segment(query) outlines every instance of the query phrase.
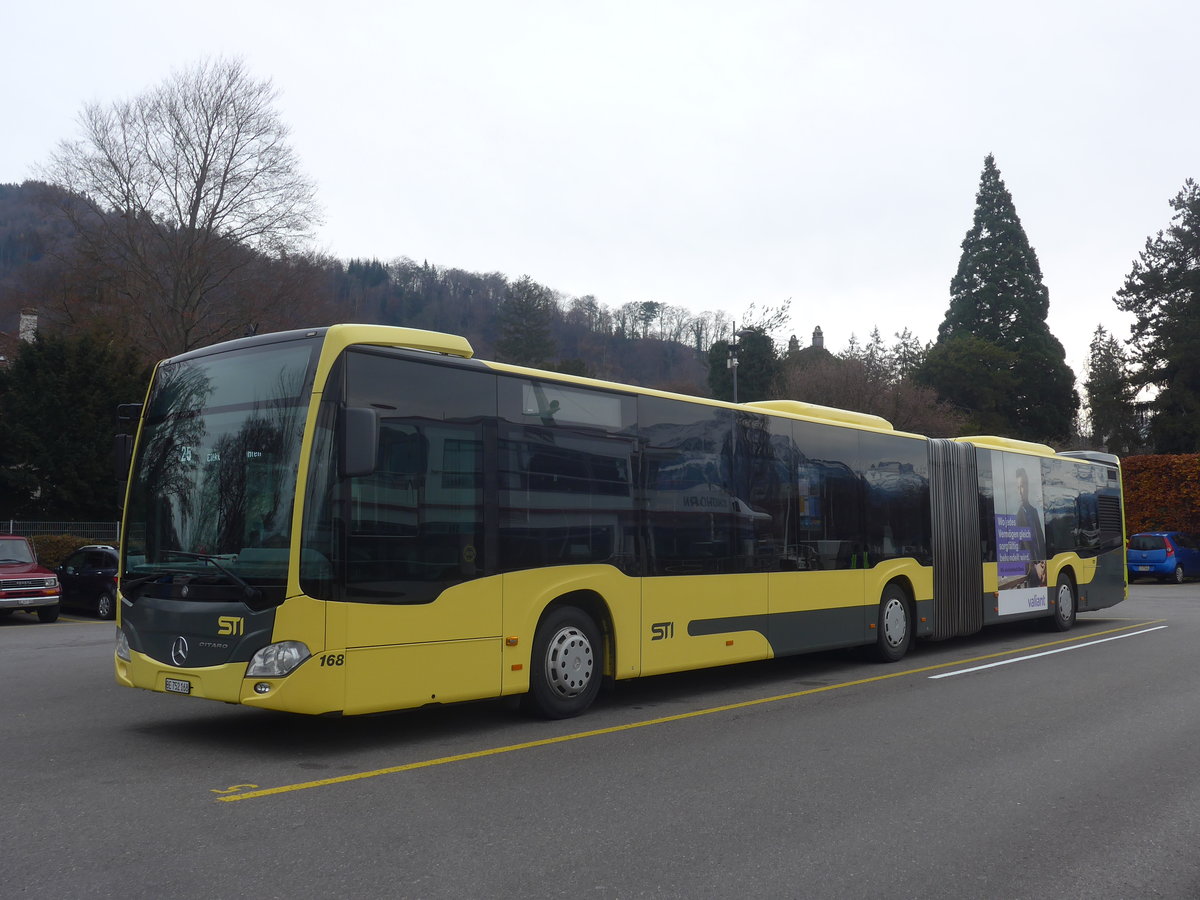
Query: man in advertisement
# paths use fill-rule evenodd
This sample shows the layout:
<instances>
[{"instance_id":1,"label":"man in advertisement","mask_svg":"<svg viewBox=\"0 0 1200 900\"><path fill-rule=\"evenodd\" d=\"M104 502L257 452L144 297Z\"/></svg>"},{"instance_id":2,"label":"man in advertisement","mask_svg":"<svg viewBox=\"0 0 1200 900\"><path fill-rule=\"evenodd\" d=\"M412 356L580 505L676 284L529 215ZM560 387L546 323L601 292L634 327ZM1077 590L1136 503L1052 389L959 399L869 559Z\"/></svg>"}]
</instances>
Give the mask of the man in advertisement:
<instances>
[{"instance_id":1,"label":"man in advertisement","mask_svg":"<svg viewBox=\"0 0 1200 900\"><path fill-rule=\"evenodd\" d=\"M1046 558L1045 535L1038 510L1029 501L1029 478L1024 468L1016 468L1015 477L1020 503L1016 516L1016 526L1020 529L1028 529L1029 537L1021 540L1027 563L1027 587L1046 587Z\"/></svg>"},{"instance_id":2,"label":"man in advertisement","mask_svg":"<svg viewBox=\"0 0 1200 900\"><path fill-rule=\"evenodd\" d=\"M997 558L999 583L998 610L1001 616L1048 609L1046 544L1041 507L1042 502L1040 472L1035 459L1026 464L1038 477L1031 479L1026 466L1013 466L1014 459L1007 459L1013 477L1005 480L1009 488L996 501Z\"/></svg>"}]
</instances>

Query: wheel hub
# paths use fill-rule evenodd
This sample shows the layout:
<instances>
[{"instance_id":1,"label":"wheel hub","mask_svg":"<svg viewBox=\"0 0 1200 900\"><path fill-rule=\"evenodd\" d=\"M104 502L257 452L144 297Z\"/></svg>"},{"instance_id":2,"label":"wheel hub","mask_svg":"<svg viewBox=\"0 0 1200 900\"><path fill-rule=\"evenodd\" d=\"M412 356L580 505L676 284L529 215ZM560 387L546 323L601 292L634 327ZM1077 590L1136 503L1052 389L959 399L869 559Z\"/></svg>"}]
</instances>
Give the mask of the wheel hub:
<instances>
[{"instance_id":1,"label":"wheel hub","mask_svg":"<svg viewBox=\"0 0 1200 900\"><path fill-rule=\"evenodd\" d=\"M1073 595L1069 585L1063 584L1059 586L1056 613L1061 621L1065 622L1069 621L1073 610Z\"/></svg>"},{"instance_id":2,"label":"wheel hub","mask_svg":"<svg viewBox=\"0 0 1200 900\"><path fill-rule=\"evenodd\" d=\"M903 603L896 599L891 599L885 607L883 617L883 625L885 640L892 646L899 646L905 639L907 632L907 618Z\"/></svg>"},{"instance_id":3,"label":"wheel hub","mask_svg":"<svg viewBox=\"0 0 1200 900\"><path fill-rule=\"evenodd\" d=\"M593 650L587 636L574 626L561 628L553 637L548 645L546 670L550 688L563 699L575 697L586 689L592 677L594 666Z\"/></svg>"}]
</instances>

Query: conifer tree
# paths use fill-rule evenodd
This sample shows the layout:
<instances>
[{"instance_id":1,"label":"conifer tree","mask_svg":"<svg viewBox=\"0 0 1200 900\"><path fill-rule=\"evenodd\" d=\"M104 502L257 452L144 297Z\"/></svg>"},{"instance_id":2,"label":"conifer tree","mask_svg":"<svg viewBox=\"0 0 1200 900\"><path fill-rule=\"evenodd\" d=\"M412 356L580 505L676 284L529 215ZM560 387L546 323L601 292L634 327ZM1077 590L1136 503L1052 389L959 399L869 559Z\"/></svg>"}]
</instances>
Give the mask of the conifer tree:
<instances>
[{"instance_id":1,"label":"conifer tree","mask_svg":"<svg viewBox=\"0 0 1200 900\"><path fill-rule=\"evenodd\" d=\"M1118 308L1136 315L1130 343L1136 368L1133 378L1135 384L1158 386L1151 429L1155 450L1160 453L1200 452L1200 187L1190 178L1170 204L1174 211L1170 228L1147 241L1123 287L1118 291L1115 301Z\"/></svg>"},{"instance_id":2,"label":"conifer tree","mask_svg":"<svg viewBox=\"0 0 1200 900\"><path fill-rule=\"evenodd\" d=\"M1089 348L1089 360L1085 385L1091 442L1117 455L1125 455L1137 448L1141 442L1138 431L1133 388L1128 377L1126 359L1118 340L1102 326L1097 326Z\"/></svg>"},{"instance_id":3,"label":"conifer tree","mask_svg":"<svg viewBox=\"0 0 1200 900\"><path fill-rule=\"evenodd\" d=\"M118 404L142 401L150 374L127 342L108 335L39 335L31 343L22 343L10 367L0 370L0 420L5 434L0 442L0 508L17 517L109 521L118 517L117 488L110 451L116 426L115 414Z\"/></svg>"},{"instance_id":4,"label":"conifer tree","mask_svg":"<svg viewBox=\"0 0 1200 900\"><path fill-rule=\"evenodd\" d=\"M944 399L986 401L989 408L965 408L972 420L991 424L1008 436L1036 440L1064 441L1070 433L1079 404L1074 375L1065 362L1065 350L1045 324L1050 302L1036 254L1023 229L1010 194L990 153L985 159L972 226L964 238L958 270L951 282L951 301L929 360L923 369L923 377ZM972 364L970 345L967 340L984 343L1002 351ZM993 363L1006 358L1007 365L998 370Z\"/></svg>"},{"instance_id":5,"label":"conifer tree","mask_svg":"<svg viewBox=\"0 0 1200 900\"><path fill-rule=\"evenodd\" d=\"M551 331L551 326L555 305L553 294L526 274L510 286L505 299L499 308L501 334L497 344L497 351L502 361L520 365L545 368L555 354L555 345Z\"/></svg>"},{"instance_id":6,"label":"conifer tree","mask_svg":"<svg viewBox=\"0 0 1200 900\"><path fill-rule=\"evenodd\" d=\"M710 348L708 384L714 398L727 401L748 402L770 399L778 371L778 362L773 340L760 329L742 329L735 336L733 345L727 340L716 341ZM738 363L736 398L734 394L734 378L733 371L729 364L735 357Z\"/></svg>"}]
</instances>

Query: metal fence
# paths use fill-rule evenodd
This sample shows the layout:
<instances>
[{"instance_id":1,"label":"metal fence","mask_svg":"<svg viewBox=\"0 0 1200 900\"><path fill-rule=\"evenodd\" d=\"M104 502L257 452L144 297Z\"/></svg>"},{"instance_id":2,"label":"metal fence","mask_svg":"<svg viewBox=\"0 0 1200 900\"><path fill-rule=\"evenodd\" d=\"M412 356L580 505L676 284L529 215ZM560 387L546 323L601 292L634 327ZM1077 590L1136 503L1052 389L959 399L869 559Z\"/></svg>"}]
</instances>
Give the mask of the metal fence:
<instances>
[{"instance_id":1,"label":"metal fence","mask_svg":"<svg viewBox=\"0 0 1200 900\"><path fill-rule=\"evenodd\" d=\"M0 527L5 533L30 537L42 535L72 535L100 543L115 544L119 536L119 522L25 521L0 519Z\"/></svg>"}]
</instances>

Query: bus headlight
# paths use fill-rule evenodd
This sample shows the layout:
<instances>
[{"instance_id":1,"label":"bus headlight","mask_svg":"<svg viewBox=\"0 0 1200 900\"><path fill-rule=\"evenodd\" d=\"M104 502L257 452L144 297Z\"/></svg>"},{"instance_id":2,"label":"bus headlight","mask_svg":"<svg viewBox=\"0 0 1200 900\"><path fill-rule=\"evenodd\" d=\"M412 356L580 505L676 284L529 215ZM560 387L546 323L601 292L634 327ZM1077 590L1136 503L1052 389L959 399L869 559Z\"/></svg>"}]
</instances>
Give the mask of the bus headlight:
<instances>
[{"instance_id":1,"label":"bus headlight","mask_svg":"<svg viewBox=\"0 0 1200 900\"><path fill-rule=\"evenodd\" d=\"M130 648L128 640L122 629L116 628L116 654L119 659L128 662L130 661Z\"/></svg>"},{"instance_id":2,"label":"bus headlight","mask_svg":"<svg viewBox=\"0 0 1200 900\"><path fill-rule=\"evenodd\" d=\"M284 677L312 655L306 645L297 641L284 641L263 647L252 657L246 672L246 677Z\"/></svg>"}]
</instances>

